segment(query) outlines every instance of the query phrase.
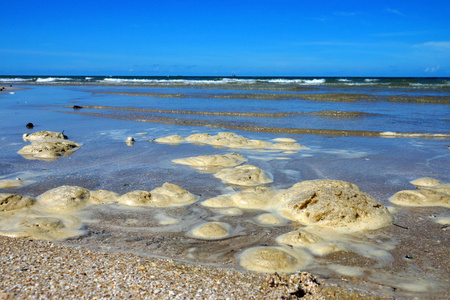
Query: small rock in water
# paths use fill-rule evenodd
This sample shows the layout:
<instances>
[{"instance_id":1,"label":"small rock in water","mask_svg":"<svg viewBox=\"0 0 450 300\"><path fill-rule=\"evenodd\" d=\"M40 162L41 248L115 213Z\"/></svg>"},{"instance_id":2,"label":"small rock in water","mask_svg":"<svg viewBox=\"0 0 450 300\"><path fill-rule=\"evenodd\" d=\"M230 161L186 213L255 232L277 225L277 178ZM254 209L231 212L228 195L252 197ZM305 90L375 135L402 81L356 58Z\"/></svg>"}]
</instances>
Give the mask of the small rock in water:
<instances>
[{"instance_id":1,"label":"small rock in water","mask_svg":"<svg viewBox=\"0 0 450 300\"><path fill-rule=\"evenodd\" d=\"M34 128L34 124L32 123L27 123L26 128L29 129L33 129Z\"/></svg>"},{"instance_id":2,"label":"small rock in water","mask_svg":"<svg viewBox=\"0 0 450 300\"><path fill-rule=\"evenodd\" d=\"M133 146L135 141L133 137L128 137L126 141L126 144L129 146Z\"/></svg>"},{"instance_id":3,"label":"small rock in water","mask_svg":"<svg viewBox=\"0 0 450 300\"><path fill-rule=\"evenodd\" d=\"M82 109L83 107L82 106L74 105L73 108L75 110Z\"/></svg>"}]
</instances>

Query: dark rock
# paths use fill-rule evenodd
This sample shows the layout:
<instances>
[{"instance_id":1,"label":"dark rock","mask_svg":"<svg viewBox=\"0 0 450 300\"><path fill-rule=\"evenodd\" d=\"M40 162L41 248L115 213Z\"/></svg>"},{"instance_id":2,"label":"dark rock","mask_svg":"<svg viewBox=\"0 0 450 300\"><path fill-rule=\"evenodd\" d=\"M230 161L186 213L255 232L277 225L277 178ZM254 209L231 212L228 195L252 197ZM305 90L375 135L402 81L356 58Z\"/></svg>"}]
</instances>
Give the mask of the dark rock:
<instances>
[{"instance_id":1,"label":"dark rock","mask_svg":"<svg viewBox=\"0 0 450 300\"><path fill-rule=\"evenodd\" d=\"M73 108L75 110L82 109L83 107L82 106L74 105Z\"/></svg>"},{"instance_id":2,"label":"dark rock","mask_svg":"<svg viewBox=\"0 0 450 300\"><path fill-rule=\"evenodd\" d=\"M34 124L32 123L27 123L26 128L29 129L33 129L34 128Z\"/></svg>"}]
</instances>

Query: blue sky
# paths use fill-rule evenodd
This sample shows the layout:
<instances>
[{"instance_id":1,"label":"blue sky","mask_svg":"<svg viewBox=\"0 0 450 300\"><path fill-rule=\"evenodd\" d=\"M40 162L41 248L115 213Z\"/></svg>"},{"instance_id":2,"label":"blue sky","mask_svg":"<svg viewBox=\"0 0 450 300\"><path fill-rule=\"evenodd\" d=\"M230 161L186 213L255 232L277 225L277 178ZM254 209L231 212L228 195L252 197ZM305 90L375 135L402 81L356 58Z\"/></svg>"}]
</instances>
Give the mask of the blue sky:
<instances>
[{"instance_id":1,"label":"blue sky","mask_svg":"<svg viewBox=\"0 0 450 300\"><path fill-rule=\"evenodd\" d=\"M84 0L70 1L0 0L0 73L14 75L179 75L300 76L450 76L450 0L371 1L360 1L240 0L206 0L122 1Z\"/></svg>"}]
</instances>

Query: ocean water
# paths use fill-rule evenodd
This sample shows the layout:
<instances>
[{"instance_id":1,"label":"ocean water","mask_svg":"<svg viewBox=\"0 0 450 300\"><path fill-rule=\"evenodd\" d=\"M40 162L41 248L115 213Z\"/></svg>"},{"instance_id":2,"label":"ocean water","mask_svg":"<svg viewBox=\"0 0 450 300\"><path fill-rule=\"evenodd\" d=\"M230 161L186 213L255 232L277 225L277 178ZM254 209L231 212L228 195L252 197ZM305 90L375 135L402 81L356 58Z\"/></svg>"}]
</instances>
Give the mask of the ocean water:
<instances>
[{"instance_id":1,"label":"ocean water","mask_svg":"<svg viewBox=\"0 0 450 300\"><path fill-rule=\"evenodd\" d=\"M1 76L0 85L25 88L0 94L0 180L22 180L23 186L1 188L0 192L36 197L48 190L63 185L79 186L92 190L106 189L122 195L134 190L152 190L168 182L178 185L199 197L197 203L179 207L125 207L116 203L93 206L71 213L82 221L85 235L68 239L63 242L111 251L120 251L167 257L224 267L244 269L240 263L242 252L253 247L283 247L307 258L300 268L342 285L341 278L353 278L351 285L363 289L376 289L379 295L402 296L444 295L448 281L449 256L447 226L436 221L449 219L447 207L405 207L392 204L388 199L398 191L416 189L408 182L421 177L433 177L445 183L450 182L449 162L450 130L450 78L347 78L195 77ZM258 216L269 211L261 209L226 210L205 207L200 203L213 197L245 190L245 187L224 183L207 170L176 164L171 160L201 155L225 154L233 152L243 155L252 164L273 175L273 182L265 185L276 190L286 189L298 182L316 179L333 179L351 182L392 210L395 219L394 224L374 231L332 235L325 229L312 228L284 218L280 224L262 224ZM214 135L220 132L232 132L248 138L273 143L280 138L291 138L306 148L294 151L216 146L184 142L179 145L159 143L155 139L176 134L184 138L195 133L208 133ZM27 144L21 135L41 130L62 131L73 141L83 145L72 154L52 161L24 158L16 152ZM294 248L277 243L276 237L300 227L324 238L321 248L307 247ZM194 227L213 220L230 224L230 236L216 241L194 238L190 233ZM128 136L136 140L132 146L126 144ZM25 127L29 121L34 124L33 130Z\"/></svg>"}]
</instances>

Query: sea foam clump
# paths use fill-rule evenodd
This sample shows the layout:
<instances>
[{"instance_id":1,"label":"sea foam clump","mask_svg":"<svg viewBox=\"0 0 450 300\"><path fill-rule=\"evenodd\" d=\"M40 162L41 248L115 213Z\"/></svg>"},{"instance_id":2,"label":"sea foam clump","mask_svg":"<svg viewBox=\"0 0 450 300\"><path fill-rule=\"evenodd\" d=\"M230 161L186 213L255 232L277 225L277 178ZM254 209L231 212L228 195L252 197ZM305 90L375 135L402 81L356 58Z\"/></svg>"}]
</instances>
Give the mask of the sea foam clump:
<instances>
[{"instance_id":1,"label":"sea foam clump","mask_svg":"<svg viewBox=\"0 0 450 300\"><path fill-rule=\"evenodd\" d=\"M255 166L251 165L244 165L233 168L227 168L220 171L214 174L214 176L221 179L224 183L246 186L255 186L274 182L273 181L273 175Z\"/></svg>"},{"instance_id":2,"label":"sea foam clump","mask_svg":"<svg viewBox=\"0 0 450 300\"><path fill-rule=\"evenodd\" d=\"M217 240L227 238L230 234L230 230L231 226L229 224L222 222L209 222L198 226L193 229L187 234L195 238L201 239L212 240Z\"/></svg>"},{"instance_id":3,"label":"sea foam clump","mask_svg":"<svg viewBox=\"0 0 450 300\"><path fill-rule=\"evenodd\" d=\"M183 188L174 184L168 183L164 183L164 185L153 190L149 192L144 190L138 190L132 191L122 196L118 200L118 202L125 205L134 206L145 206L164 207L183 206L191 204L198 200L197 196L189 192Z\"/></svg>"},{"instance_id":4,"label":"sea foam clump","mask_svg":"<svg viewBox=\"0 0 450 300\"><path fill-rule=\"evenodd\" d=\"M0 211L8 211L15 210L31 206L35 203L35 199L31 197L24 197L20 195L4 193L0 193Z\"/></svg>"},{"instance_id":5,"label":"sea foam clump","mask_svg":"<svg viewBox=\"0 0 450 300\"><path fill-rule=\"evenodd\" d=\"M286 151L295 151L304 149L308 149L308 148L298 143L293 139L288 138L280 139L274 143L266 141L251 139L245 137L231 132L220 132L215 135L211 135L208 133L199 133L193 134L185 138L177 135L173 135L156 139L155 141L159 143L175 144L179 144L185 141L191 143L204 144L219 147L224 147L240 149L260 149Z\"/></svg>"},{"instance_id":6,"label":"sea foam clump","mask_svg":"<svg viewBox=\"0 0 450 300\"><path fill-rule=\"evenodd\" d=\"M90 194L89 190L81 187L75 186L67 186L65 185L49 190L37 197L37 201L45 210L52 211L69 211L78 210L83 208L87 205L90 198Z\"/></svg>"},{"instance_id":7,"label":"sea foam clump","mask_svg":"<svg viewBox=\"0 0 450 300\"><path fill-rule=\"evenodd\" d=\"M278 272L288 273L297 270L307 262L308 257L299 253L290 253L280 247L255 247L245 250L240 256L240 262L241 266L249 270L254 271L267 273Z\"/></svg>"},{"instance_id":8,"label":"sea foam clump","mask_svg":"<svg viewBox=\"0 0 450 300\"><path fill-rule=\"evenodd\" d=\"M410 183L418 188L418 190L406 190L400 191L394 194L389 200L393 203L398 205L409 206L439 206L450 207L450 184L446 184L436 179L427 177L423 177L412 181Z\"/></svg>"},{"instance_id":9,"label":"sea foam clump","mask_svg":"<svg viewBox=\"0 0 450 300\"><path fill-rule=\"evenodd\" d=\"M393 222L393 217L388 210L384 206L369 195L360 191L357 187L352 184L341 181L327 180L302 182L283 192L279 196L279 202L285 203L278 209L282 216L303 224L320 226L343 232L352 232L376 229L384 227Z\"/></svg>"},{"instance_id":10,"label":"sea foam clump","mask_svg":"<svg viewBox=\"0 0 450 300\"><path fill-rule=\"evenodd\" d=\"M245 157L239 154L235 153L230 153L223 155L205 155L193 157L190 157L182 159L176 159L172 161L176 163L187 165L195 167L232 167L237 166L243 163L249 161Z\"/></svg>"},{"instance_id":11,"label":"sea foam clump","mask_svg":"<svg viewBox=\"0 0 450 300\"><path fill-rule=\"evenodd\" d=\"M74 153L74 152L82 145L69 140L63 134L59 132L45 131L40 131L29 135L24 133L23 140L31 142L31 145L24 146L23 148L18 151L18 153L27 159L35 159L47 161L52 161L56 160L62 156L68 156Z\"/></svg>"}]
</instances>

